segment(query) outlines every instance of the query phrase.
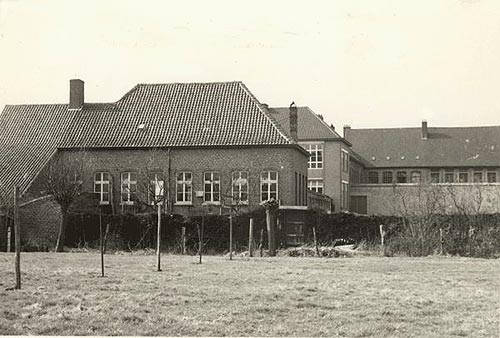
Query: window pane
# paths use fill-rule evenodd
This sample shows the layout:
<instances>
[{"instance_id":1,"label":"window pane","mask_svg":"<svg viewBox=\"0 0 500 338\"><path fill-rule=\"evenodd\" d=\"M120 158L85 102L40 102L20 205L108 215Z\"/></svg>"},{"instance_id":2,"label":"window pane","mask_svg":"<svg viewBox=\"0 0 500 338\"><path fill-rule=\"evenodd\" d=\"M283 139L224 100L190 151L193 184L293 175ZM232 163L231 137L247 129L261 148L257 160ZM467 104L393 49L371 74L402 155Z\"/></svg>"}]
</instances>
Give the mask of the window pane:
<instances>
[{"instance_id":1,"label":"window pane","mask_svg":"<svg viewBox=\"0 0 500 338\"><path fill-rule=\"evenodd\" d=\"M192 176L191 172L186 172L185 171L184 176L185 181L190 181L192 180Z\"/></svg>"},{"instance_id":2,"label":"window pane","mask_svg":"<svg viewBox=\"0 0 500 338\"><path fill-rule=\"evenodd\" d=\"M178 173L177 176L177 181L183 181L184 175L184 173Z\"/></svg>"},{"instance_id":3,"label":"window pane","mask_svg":"<svg viewBox=\"0 0 500 338\"><path fill-rule=\"evenodd\" d=\"M213 180L215 181L219 181L220 179L220 174L218 172L214 172L213 175Z\"/></svg>"},{"instance_id":4,"label":"window pane","mask_svg":"<svg viewBox=\"0 0 500 338\"><path fill-rule=\"evenodd\" d=\"M109 202L110 199L108 198L110 197L109 193L103 193L102 196L102 201Z\"/></svg>"},{"instance_id":5,"label":"window pane","mask_svg":"<svg viewBox=\"0 0 500 338\"><path fill-rule=\"evenodd\" d=\"M177 200L178 202L182 202L184 201L183 196L184 195L180 192L178 192L177 195Z\"/></svg>"},{"instance_id":6,"label":"window pane","mask_svg":"<svg viewBox=\"0 0 500 338\"><path fill-rule=\"evenodd\" d=\"M242 192L241 194L241 198L240 201L243 202L247 202L248 200L248 194L246 192Z\"/></svg>"},{"instance_id":7,"label":"window pane","mask_svg":"<svg viewBox=\"0 0 500 338\"><path fill-rule=\"evenodd\" d=\"M277 188L276 183L271 183L270 188L270 189L272 192L276 192Z\"/></svg>"},{"instance_id":8,"label":"window pane","mask_svg":"<svg viewBox=\"0 0 500 338\"><path fill-rule=\"evenodd\" d=\"M129 173L129 180L132 181L136 181L137 179L136 174L134 173Z\"/></svg>"},{"instance_id":9,"label":"window pane","mask_svg":"<svg viewBox=\"0 0 500 338\"><path fill-rule=\"evenodd\" d=\"M102 185L102 191L108 193L109 191L109 187L110 185L105 183L105 184Z\"/></svg>"},{"instance_id":10,"label":"window pane","mask_svg":"<svg viewBox=\"0 0 500 338\"><path fill-rule=\"evenodd\" d=\"M205 192L211 192L212 190L212 185L210 184L205 184L204 187Z\"/></svg>"},{"instance_id":11,"label":"window pane","mask_svg":"<svg viewBox=\"0 0 500 338\"><path fill-rule=\"evenodd\" d=\"M271 173L270 171L270 179L272 180L276 180L277 178L277 172L272 171Z\"/></svg>"},{"instance_id":12,"label":"window pane","mask_svg":"<svg viewBox=\"0 0 500 338\"><path fill-rule=\"evenodd\" d=\"M204 198L205 201L211 201L211 194L209 193L205 193Z\"/></svg>"},{"instance_id":13,"label":"window pane","mask_svg":"<svg viewBox=\"0 0 500 338\"><path fill-rule=\"evenodd\" d=\"M487 176L488 183L493 183L497 182L497 177L496 172L489 172L488 171Z\"/></svg>"},{"instance_id":14,"label":"window pane","mask_svg":"<svg viewBox=\"0 0 500 338\"><path fill-rule=\"evenodd\" d=\"M431 172L431 182L434 183L439 183L440 179L440 173L438 172Z\"/></svg>"},{"instance_id":15,"label":"window pane","mask_svg":"<svg viewBox=\"0 0 500 338\"><path fill-rule=\"evenodd\" d=\"M389 184L393 182L393 175L391 171L384 171L383 174L383 183Z\"/></svg>"},{"instance_id":16,"label":"window pane","mask_svg":"<svg viewBox=\"0 0 500 338\"><path fill-rule=\"evenodd\" d=\"M95 173L94 177L94 181L100 181L101 175L100 173Z\"/></svg>"},{"instance_id":17,"label":"window pane","mask_svg":"<svg viewBox=\"0 0 500 338\"><path fill-rule=\"evenodd\" d=\"M464 183L468 182L468 173L459 173L459 181L460 183Z\"/></svg>"},{"instance_id":18,"label":"window pane","mask_svg":"<svg viewBox=\"0 0 500 338\"><path fill-rule=\"evenodd\" d=\"M446 172L445 175L445 182L448 183L453 183L454 181L454 173L452 172Z\"/></svg>"},{"instance_id":19,"label":"window pane","mask_svg":"<svg viewBox=\"0 0 500 338\"><path fill-rule=\"evenodd\" d=\"M211 173L208 173L208 172L204 174L204 179L205 181L209 181L213 180L211 178Z\"/></svg>"},{"instance_id":20,"label":"window pane","mask_svg":"<svg viewBox=\"0 0 500 338\"><path fill-rule=\"evenodd\" d=\"M94 192L99 193L101 192L101 185L99 184L94 184Z\"/></svg>"},{"instance_id":21,"label":"window pane","mask_svg":"<svg viewBox=\"0 0 500 338\"><path fill-rule=\"evenodd\" d=\"M474 172L474 181L475 183L479 183L483 181L483 173L481 172Z\"/></svg>"},{"instance_id":22,"label":"window pane","mask_svg":"<svg viewBox=\"0 0 500 338\"><path fill-rule=\"evenodd\" d=\"M413 171L411 174L411 182L414 183L420 183L421 178L421 174L420 171Z\"/></svg>"}]
</instances>

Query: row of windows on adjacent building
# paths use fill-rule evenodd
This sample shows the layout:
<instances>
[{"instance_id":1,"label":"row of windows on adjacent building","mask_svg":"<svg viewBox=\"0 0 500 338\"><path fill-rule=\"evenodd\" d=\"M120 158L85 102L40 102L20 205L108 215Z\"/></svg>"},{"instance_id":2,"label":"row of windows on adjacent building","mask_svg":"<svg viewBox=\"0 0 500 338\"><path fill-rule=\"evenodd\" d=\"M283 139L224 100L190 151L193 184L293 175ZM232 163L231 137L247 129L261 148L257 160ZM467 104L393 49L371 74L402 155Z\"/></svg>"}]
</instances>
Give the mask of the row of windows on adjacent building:
<instances>
[{"instance_id":1,"label":"row of windows on adjacent building","mask_svg":"<svg viewBox=\"0 0 500 338\"><path fill-rule=\"evenodd\" d=\"M442 170L432 170L428 171L414 170L387 170L379 171L373 170L366 172L360 177L358 173L351 171L353 183L385 184L400 183L398 184L410 183L417 184L424 181L434 183L494 183L498 182L497 172L495 171L476 170L474 171L456 169L446 169ZM424 173L429 176L424 177Z\"/></svg>"},{"instance_id":2,"label":"row of windows on adjacent building","mask_svg":"<svg viewBox=\"0 0 500 338\"><path fill-rule=\"evenodd\" d=\"M213 171L203 173L203 202L210 203L218 203L230 197L232 203L243 204L248 204L249 198L249 171L235 171L231 173L231 190L226 197L226 193L221 191L221 176L219 172ZM188 171L176 172L175 195L175 203L179 205L190 205L193 201L193 173ZM138 197L138 187L141 183L138 179L138 174L134 172L123 172L120 176L120 180L121 204L134 204ZM263 171L260 175L260 201L265 201L271 199L278 200L278 172L274 171ZM104 204L109 204L112 198L112 177L110 173L106 172L98 172L94 174L94 192L99 194L101 203ZM147 183L143 189L148 191L148 203L163 200L165 182L162 173L150 173L148 179Z\"/></svg>"}]
</instances>

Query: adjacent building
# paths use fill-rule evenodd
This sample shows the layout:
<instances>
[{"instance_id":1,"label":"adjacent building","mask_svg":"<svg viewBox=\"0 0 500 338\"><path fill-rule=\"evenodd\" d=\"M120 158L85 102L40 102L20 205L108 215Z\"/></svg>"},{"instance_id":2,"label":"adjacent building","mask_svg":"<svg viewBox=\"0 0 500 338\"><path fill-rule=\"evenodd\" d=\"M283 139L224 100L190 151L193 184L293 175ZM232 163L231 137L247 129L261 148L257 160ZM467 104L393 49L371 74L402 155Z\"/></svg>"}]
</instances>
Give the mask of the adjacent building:
<instances>
[{"instance_id":1,"label":"adjacent building","mask_svg":"<svg viewBox=\"0 0 500 338\"><path fill-rule=\"evenodd\" d=\"M308 163L307 176L307 184L310 191L324 194L332 198L333 204L332 209L335 211L345 211L349 210L349 195L350 185L349 170L351 149L352 144L337 133L333 125L328 125L324 120L322 115L316 113L306 106L302 107L296 107L293 105L290 107L277 107L268 109L272 115L285 130L296 130L296 138L298 142L310 155Z\"/></svg>"},{"instance_id":2,"label":"adjacent building","mask_svg":"<svg viewBox=\"0 0 500 338\"><path fill-rule=\"evenodd\" d=\"M449 190L451 187L465 199L473 199L477 197L467 195L481 187L481 207L483 211L499 211L500 192L500 126L480 127L460 127L454 128L430 127L425 120L419 128L361 129L344 128L344 137L352 143L351 170L351 211L372 214L389 214L394 213L392 199L396 189L409 191L425 184Z\"/></svg>"}]
</instances>

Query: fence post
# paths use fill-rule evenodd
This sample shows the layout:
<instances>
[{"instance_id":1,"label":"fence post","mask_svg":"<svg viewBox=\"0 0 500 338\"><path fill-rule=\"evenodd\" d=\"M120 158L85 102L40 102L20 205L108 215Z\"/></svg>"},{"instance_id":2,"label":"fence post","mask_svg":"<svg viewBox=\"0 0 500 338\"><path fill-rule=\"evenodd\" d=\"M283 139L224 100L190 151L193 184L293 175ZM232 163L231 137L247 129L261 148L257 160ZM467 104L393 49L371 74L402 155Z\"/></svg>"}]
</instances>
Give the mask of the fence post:
<instances>
[{"instance_id":1,"label":"fence post","mask_svg":"<svg viewBox=\"0 0 500 338\"><path fill-rule=\"evenodd\" d=\"M253 257L253 249L254 251L253 244L253 218L250 218L249 223L249 246L248 244L249 250L249 256L252 257Z\"/></svg>"},{"instance_id":2,"label":"fence post","mask_svg":"<svg viewBox=\"0 0 500 338\"><path fill-rule=\"evenodd\" d=\"M263 257L263 243L264 233L264 229L261 229L260 236L260 257Z\"/></svg>"},{"instance_id":3,"label":"fence post","mask_svg":"<svg viewBox=\"0 0 500 338\"><path fill-rule=\"evenodd\" d=\"M11 252L11 235L12 229L11 231L11 226L8 226L7 229L7 252Z\"/></svg>"},{"instance_id":4,"label":"fence post","mask_svg":"<svg viewBox=\"0 0 500 338\"><path fill-rule=\"evenodd\" d=\"M316 252L317 256L320 256L319 248L318 246L316 234L316 230L314 226L312 229L313 231L313 238Z\"/></svg>"},{"instance_id":5,"label":"fence post","mask_svg":"<svg viewBox=\"0 0 500 338\"><path fill-rule=\"evenodd\" d=\"M157 209L157 271L161 271L161 206L158 202Z\"/></svg>"},{"instance_id":6,"label":"fence post","mask_svg":"<svg viewBox=\"0 0 500 338\"><path fill-rule=\"evenodd\" d=\"M15 289L21 289L21 282L20 259L20 231L19 196L19 187L16 186L14 189L14 221L15 243L15 278L16 280Z\"/></svg>"},{"instance_id":7,"label":"fence post","mask_svg":"<svg viewBox=\"0 0 500 338\"><path fill-rule=\"evenodd\" d=\"M443 246L444 242L443 235L443 229L441 228L439 229L440 235L440 255L443 255Z\"/></svg>"},{"instance_id":8,"label":"fence post","mask_svg":"<svg viewBox=\"0 0 500 338\"><path fill-rule=\"evenodd\" d=\"M182 227L181 232L181 243L182 249L181 247L182 253L182 255L186 255L186 227Z\"/></svg>"},{"instance_id":9,"label":"fence post","mask_svg":"<svg viewBox=\"0 0 500 338\"><path fill-rule=\"evenodd\" d=\"M381 247L383 251L383 252L385 256L385 239L386 231L384 229L384 225L382 224L381 223L379 227L381 239Z\"/></svg>"},{"instance_id":10,"label":"fence post","mask_svg":"<svg viewBox=\"0 0 500 338\"><path fill-rule=\"evenodd\" d=\"M229 215L229 226L230 234L229 238L230 242L229 244L230 258L228 259L232 260L233 256L233 226L232 215Z\"/></svg>"},{"instance_id":11,"label":"fence post","mask_svg":"<svg viewBox=\"0 0 500 338\"><path fill-rule=\"evenodd\" d=\"M102 209L103 208L99 207L99 219L100 239L100 248L101 268L101 277L103 277L105 276L104 267L104 241L103 237L102 220Z\"/></svg>"}]
</instances>

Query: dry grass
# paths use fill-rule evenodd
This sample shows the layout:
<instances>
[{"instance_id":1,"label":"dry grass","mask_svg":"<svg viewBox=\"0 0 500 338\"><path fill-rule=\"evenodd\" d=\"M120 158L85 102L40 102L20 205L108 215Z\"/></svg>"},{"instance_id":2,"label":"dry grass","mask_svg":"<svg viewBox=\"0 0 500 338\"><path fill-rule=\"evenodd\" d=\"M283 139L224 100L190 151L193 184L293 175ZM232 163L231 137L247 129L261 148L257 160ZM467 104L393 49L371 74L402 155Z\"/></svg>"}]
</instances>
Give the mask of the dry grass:
<instances>
[{"instance_id":1,"label":"dry grass","mask_svg":"<svg viewBox=\"0 0 500 338\"><path fill-rule=\"evenodd\" d=\"M73 335L102 335L271 336L426 337L499 337L499 260L487 260L451 258L394 258L374 257L325 259L317 258L239 258L231 262L225 257L206 257L202 265L196 264L196 257L163 256L163 272L154 272L155 256L131 255L106 255L107 278L100 278L99 255L94 253L22 253L23 289L16 291L4 291L14 284L13 254L1 253L0 258L0 334Z\"/></svg>"}]
</instances>

